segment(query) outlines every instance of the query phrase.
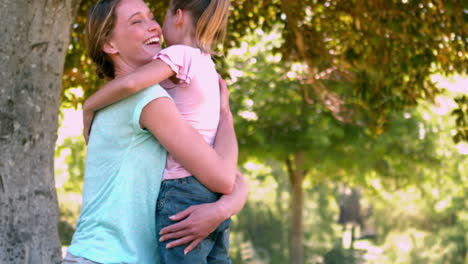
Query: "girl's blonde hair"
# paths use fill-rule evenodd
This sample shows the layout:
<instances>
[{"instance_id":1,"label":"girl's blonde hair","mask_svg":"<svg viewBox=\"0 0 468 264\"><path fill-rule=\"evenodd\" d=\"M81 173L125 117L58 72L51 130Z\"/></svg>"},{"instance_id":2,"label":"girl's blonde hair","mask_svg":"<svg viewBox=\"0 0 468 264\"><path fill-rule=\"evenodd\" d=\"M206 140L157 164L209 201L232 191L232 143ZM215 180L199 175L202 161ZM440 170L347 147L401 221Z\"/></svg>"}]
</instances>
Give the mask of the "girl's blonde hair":
<instances>
[{"instance_id":1,"label":"girl's blonde hair","mask_svg":"<svg viewBox=\"0 0 468 264\"><path fill-rule=\"evenodd\" d=\"M120 2L120 0L100 0L89 9L85 31L86 37L86 47L88 55L96 65L96 69L97 75L101 78L113 79L115 76L115 70L113 61L108 54L103 51L103 47L106 40L112 32L116 21L116 16L115 11L117 6Z\"/></svg>"},{"instance_id":2,"label":"girl's blonde hair","mask_svg":"<svg viewBox=\"0 0 468 264\"><path fill-rule=\"evenodd\" d=\"M174 15L178 9L190 11L192 15L195 28L195 39L197 47L204 52L210 54L216 53L212 49L213 45L222 43L226 35L228 18L230 5L230 0L171 0L170 7Z\"/></svg>"}]
</instances>

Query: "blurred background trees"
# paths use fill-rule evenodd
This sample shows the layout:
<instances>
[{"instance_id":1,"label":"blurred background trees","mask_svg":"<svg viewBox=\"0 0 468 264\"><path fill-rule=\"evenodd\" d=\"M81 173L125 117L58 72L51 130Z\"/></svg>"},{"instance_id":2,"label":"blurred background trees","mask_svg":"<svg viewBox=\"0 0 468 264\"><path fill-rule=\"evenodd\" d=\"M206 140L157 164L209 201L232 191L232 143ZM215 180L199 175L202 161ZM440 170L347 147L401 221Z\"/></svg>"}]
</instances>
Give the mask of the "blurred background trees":
<instances>
[{"instance_id":1,"label":"blurred background trees","mask_svg":"<svg viewBox=\"0 0 468 264\"><path fill-rule=\"evenodd\" d=\"M232 105L240 147L240 167L249 179L251 196L245 208L234 220L232 235L232 255L234 263L463 263L467 254L468 202L467 192L468 184L467 152L468 128L468 79L452 76L467 75L468 7L464 1L450 0L399 1L313 0L265 0L257 1L233 0L228 35L222 57L217 58L218 68L229 81ZM59 138L56 150L58 189L61 205L61 232L63 245L67 245L78 211L84 162L85 148L78 125L68 138ZM86 11L94 1L84 0L80 5L65 63L62 111L64 128L85 98L102 84L93 71L92 63L84 54L83 31ZM161 24L167 5L167 1L151 1L150 5ZM450 85L446 78L456 78L458 85Z\"/></svg>"}]
</instances>

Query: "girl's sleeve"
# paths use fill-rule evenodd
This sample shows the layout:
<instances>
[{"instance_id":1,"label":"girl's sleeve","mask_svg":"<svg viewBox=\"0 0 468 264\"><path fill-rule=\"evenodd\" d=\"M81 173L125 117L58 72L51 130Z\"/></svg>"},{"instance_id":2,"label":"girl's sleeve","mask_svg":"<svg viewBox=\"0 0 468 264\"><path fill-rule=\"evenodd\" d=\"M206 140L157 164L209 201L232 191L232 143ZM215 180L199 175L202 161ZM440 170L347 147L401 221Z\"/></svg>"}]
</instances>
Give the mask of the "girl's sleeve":
<instances>
[{"instance_id":1,"label":"girl's sleeve","mask_svg":"<svg viewBox=\"0 0 468 264\"><path fill-rule=\"evenodd\" d=\"M153 59L160 59L170 67L176 73L175 77L179 79L183 83L190 84L193 75L192 61L195 54L193 52L197 51L190 47L181 45L174 45L160 51Z\"/></svg>"}]
</instances>

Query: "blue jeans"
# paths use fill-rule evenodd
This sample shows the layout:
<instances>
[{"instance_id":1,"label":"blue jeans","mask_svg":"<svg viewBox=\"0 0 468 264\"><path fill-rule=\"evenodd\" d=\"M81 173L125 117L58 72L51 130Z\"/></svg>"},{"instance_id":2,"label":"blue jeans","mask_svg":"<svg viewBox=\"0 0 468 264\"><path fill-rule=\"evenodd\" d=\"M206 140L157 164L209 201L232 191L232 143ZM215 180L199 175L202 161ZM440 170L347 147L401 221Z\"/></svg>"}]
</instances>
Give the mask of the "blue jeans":
<instances>
[{"instance_id":1,"label":"blue jeans","mask_svg":"<svg viewBox=\"0 0 468 264\"><path fill-rule=\"evenodd\" d=\"M157 204L156 213L156 230L158 235L157 239L159 240L159 233L161 229L174 223L167 217L177 214L192 205L215 202L219 199L220 194L212 192L203 186L195 177L192 176L183 178L171 180L165 180L162 182ZM227 219L213 232L196 246L192 251L185 255L184 250L188 244L168 249L166 249L166 245L171 241L159 242L159 251L161 260L161 264L206 264L230 264L231 262L228 255L229 245L230 219Z\"/></svg>"}]
</instances>

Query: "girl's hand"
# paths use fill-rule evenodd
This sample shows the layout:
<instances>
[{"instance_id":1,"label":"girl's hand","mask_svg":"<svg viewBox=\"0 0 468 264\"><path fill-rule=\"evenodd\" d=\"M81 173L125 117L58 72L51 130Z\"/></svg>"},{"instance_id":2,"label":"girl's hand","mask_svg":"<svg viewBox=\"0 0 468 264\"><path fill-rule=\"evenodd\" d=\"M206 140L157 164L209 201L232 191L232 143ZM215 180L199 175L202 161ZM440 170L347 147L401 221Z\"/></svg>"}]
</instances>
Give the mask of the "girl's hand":
<instances>
[{"instance_id":1,"label":"girl's hand","mask_svg":"<svg viewBox=\"0 0 468 264\"><path fill-rule=\"evenodd\" d=\"M192 250L205 238L219 226L222 222L228 218L224 212L225 210L216 202L214 203L208 203L191 206L185 210L175 215L170 217L171 220L176 221L181 221L164 228L160 231L160 242L172 239L177 239L167 244L167 248L170 248L190 243L184 250L184 254L186 254Z\"/></svg>"},{"instance_id":2,"label":"girl's hand","mask_svg":"<svg viewBox=\"0 0 468 264\"><path fill-rule=\"evenodd\" d=\"M86 144L88 144L90 131L91 129L92 122L94 118L94 111L91 111L83 110L83 134Z\"/></svg>"}]
</instances>

